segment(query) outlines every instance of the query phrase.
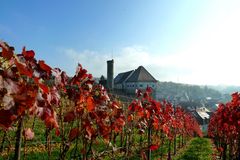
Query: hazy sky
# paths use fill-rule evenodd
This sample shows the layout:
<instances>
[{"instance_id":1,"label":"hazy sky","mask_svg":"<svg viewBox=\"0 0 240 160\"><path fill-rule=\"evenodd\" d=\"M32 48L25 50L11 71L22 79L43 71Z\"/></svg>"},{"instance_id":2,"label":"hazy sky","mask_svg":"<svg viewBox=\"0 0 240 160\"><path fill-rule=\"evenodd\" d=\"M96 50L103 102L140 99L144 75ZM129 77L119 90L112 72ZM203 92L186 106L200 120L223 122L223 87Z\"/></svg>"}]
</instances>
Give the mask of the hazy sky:
<instances>
[{"instance_id":1,"label":"hazy sky","mask_svg":"<svg viewBox=\"0 0 240 160\"><path fill-rule=\"evenodd\" d=\"M17 52L21 51L22 46L35 50L38 59L43 59L49 64L54 67L59 67L64 70L70 75L74 74L77 63L81 63L95 78L101 75L106 75L106 61L110 59L114 58L115 62L115 76L120 72L136 69L139 65L143 65L155 78L161 81L168 81L181 82L195 84L219 84L240 85L240 74L239 70L240 58L240 0L234 0L128 0L32 0L16 1L1 0L0 19L0 39L5 41L14 46Z\"/></svg>"}]
</instances>

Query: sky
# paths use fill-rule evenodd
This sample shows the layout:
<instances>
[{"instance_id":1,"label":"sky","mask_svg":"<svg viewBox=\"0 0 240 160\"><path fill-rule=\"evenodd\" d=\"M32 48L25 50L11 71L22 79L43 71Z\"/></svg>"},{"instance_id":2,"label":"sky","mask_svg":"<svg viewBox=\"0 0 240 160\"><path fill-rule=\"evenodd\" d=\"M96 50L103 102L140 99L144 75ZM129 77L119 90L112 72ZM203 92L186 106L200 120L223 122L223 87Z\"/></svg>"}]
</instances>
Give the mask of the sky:
<instances>
[{"instance_id":1,"label":"sky","mask_svg":"<svg viewBox=\"0 0 240 160\"><path fill-rule=\"evenodd\" d=\"M114 77L119 73L135 69L142 64L154 77L160 81L170 81L182 83L205 85L240 85L240 74L239 70L240 54L240 0L234 0L134 0L43 0L39 1L35 0L26 0L22 1L14 0L2 0L0 14L0 39L15 47L17 53L21 52L23 46L30 50L34 50L36 54L36 58L45 60L50 66L60 68L68 73L68 75L74 75L77 64L79 63L91 73L95 77L106 76L107 68L107 60L114 59Z\"/></svg>"}]
</instances>

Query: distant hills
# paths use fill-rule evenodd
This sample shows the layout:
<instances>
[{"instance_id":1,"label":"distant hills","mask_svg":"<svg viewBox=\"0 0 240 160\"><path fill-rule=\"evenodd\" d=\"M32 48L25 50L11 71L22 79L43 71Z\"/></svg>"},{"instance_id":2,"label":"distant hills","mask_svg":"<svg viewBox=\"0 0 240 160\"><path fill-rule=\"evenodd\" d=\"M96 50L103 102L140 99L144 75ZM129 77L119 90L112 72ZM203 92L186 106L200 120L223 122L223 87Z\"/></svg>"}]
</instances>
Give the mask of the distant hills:
<instances>
[{"instance_id":1,"label":"distant hills","mask_svg":"<svg viewBox=\"0 0 240 160\"><path fill-rule=\"evenodd\" d=\"M184 102L195 102L205 104L209 102L211 102L211 104L216 104L220 102L225 102L229 100L230 100L230 94L224 94L227 93L231 93L235 88L233 87L223 88L211 86L207 86L193 85L179 83L169 82L160 82L159 81L158 86L156 93L156 98L159 99L167 99L173 102L181 103Z\"/></svg>"},{"instance_id":2,"label":"distant hills","mask_svg":"<svg viewBox=\"0 0 240 160\"><path fill-rule=\"evenodd\" d=\"M210 85L207 87L217 90L223 94L231 94L235 92L240 92L240 86L228 85L230 86L226 85L220 85L212 86L214 85Z\"/></svg>"},{"instance_id":3,"label":"distant hills","mask_svg":"<svg viewBox=\"0 0 240 160\"><path fill-rule=\"evenodd\" d=\"M186 84L177 83L171 82L159 82L159 84L157 92L161 93L163 96L164 97L176 98L185 97L183 98L189 100L193 100L209 98L215 99L221 97L222 95L220 92L207 86L192 85ZM172 97L173 96L175 97Z\"/></svg>"}]
</instances>

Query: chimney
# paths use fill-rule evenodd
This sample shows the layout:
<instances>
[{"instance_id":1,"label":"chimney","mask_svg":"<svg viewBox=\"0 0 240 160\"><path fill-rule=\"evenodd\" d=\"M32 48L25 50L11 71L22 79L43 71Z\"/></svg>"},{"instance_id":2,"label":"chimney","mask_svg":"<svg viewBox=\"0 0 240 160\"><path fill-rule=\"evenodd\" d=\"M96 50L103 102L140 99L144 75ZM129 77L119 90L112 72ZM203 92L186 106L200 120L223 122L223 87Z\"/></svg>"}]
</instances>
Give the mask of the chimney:
<instances>
[{"instance_id":1,"label":"chimney","mask_svg":"<svg viewBox=\"0 0 240 160\"><path fill-rule=\"evenodd\" d=\"M108 60L107 63L107 87L109 90L113 90L114 86L113 78L114 74L114 60L112 59L113 60Z\"/></svg>"}]
</instances>

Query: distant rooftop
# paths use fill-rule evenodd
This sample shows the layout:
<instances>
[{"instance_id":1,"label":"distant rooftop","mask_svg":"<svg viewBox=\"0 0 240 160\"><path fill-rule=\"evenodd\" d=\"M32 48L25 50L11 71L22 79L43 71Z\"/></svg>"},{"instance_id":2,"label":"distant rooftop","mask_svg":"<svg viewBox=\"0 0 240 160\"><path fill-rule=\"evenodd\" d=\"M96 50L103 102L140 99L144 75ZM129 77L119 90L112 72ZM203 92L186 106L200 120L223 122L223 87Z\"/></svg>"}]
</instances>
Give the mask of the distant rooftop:
<instances>
[{"instance_id":1,"label":"distant rooftop","mask_svg":"<svg viewBox=\"0 0 240 160\"><path fill-rule=\"evenodd\" d=\"M207 113L203 111L197 111L198 115L203 119L206 119L204 118L209 119L210 117L211 116Z\"/></svg>"},{"instance_id":2,"label":"distant rooftop","mask_svg":"<svg viewBox=\"0 0 240 160\"><path fill-rule=\"evenodd\" d=\"M205 107L199 107L201 108L197 108L196 111L199 112L210 112L210 110Z\"/></svg>"}]
</instances>

